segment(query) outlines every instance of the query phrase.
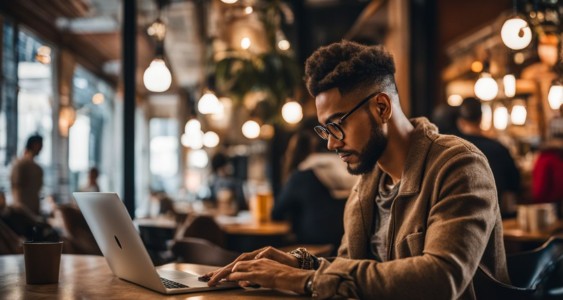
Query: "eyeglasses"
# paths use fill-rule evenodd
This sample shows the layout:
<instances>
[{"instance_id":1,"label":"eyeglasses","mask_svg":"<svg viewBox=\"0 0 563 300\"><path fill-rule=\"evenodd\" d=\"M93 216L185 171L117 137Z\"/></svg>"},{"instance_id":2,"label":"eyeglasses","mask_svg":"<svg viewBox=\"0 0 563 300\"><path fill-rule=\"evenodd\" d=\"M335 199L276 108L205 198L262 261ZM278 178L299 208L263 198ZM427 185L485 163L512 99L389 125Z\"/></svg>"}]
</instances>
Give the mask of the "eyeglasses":
<instances>
[{"instance_id":1,"label":"eyeglasses","mask_svg":"<svg viewBox=\"0 0 563 300\"><path fill-rule=\"evenodd\" d=\"M353 108L349 112L344 115L336 122L330 122L325 125L326 126L318 125L314 127L315 132L324 140L328 140L330 135L340 141L344 139L345 135L341 125L346 118L347 118L355 111L381 92L376 92L371 94L362 100Z\"/></svg>"}]
</instances>

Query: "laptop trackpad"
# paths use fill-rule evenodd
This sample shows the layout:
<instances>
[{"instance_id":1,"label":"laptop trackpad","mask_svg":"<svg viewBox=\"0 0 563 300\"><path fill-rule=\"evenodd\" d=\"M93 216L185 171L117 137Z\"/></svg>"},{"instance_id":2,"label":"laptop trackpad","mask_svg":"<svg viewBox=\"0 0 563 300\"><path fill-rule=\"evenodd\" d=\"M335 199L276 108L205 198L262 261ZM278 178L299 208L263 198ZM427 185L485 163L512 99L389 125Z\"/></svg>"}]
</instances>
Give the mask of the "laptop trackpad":
<instances>
[{"instance_id":1,"label":"laptop trackpad","mask_svg":"<svg viewBox=\"0 0 563 300\"><path fill-rule=\"evenodd\" d=\"M190 278L197 278L199 275L183 271L175 270L166 270L162 269L164 270L157 270L158 273L160 277L166 278L172 280L178 280Z\"/></svg>"}]
</instances>

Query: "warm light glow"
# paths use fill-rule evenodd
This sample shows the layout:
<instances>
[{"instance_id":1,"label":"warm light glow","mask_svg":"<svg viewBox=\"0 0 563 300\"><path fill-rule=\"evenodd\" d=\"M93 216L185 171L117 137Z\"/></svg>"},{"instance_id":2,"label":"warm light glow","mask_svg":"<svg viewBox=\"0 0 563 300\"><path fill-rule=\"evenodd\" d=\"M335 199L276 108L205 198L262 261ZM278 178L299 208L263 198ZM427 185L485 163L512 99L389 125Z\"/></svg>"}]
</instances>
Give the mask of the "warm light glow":
<instances>
[{"instance_id":1,"label":"warm light glow","mask_svg":"<svg viewBox=\"0 0 563 300\"><path fill-rule=\"evenodd\" d=\"M92 99L92 103L98 105L102 104L104 102L105 98L103 94L101 93L97 93L93 95Z\"/></svg>"},{"instance_id":2,"label":"warm light glow","mask_svg":"<svg viewBox=\"0 0 563 300\"><path fill-rule=\"evenodd\" d=\"M475 84L474 89L475 94L478 98L482 100L489 101L493 99L497 96L498 92L498 86L496 82L489 73L483 72L480 77Z\"/></svg>"},{"instance_id":3,"label":"warm light glow","mask_svg":"<svg viewBox=\"0 0 563 300\"><path fill-rule=\"evenodd\" d=\"M216 147L219 144L220 140L219 136L215 132L211 131L209 131L205 133L203 137L203 144L205 147L212 148Z\"/></svg>"},{"instance_id":4,"label":"warm light glow","mask_svg":"<svg viewBox=\"0 0 563 300\"><path fill-rule=\"evenodd\" d=\"M474 61L471 65L471 70L475 73L480 73L483 69L483 65L481 61Z\"/></svg>"},{"instance_id":5,"label":"warm light glow","mask_svg":"<svg viewBox=\"0 0 563 300\"><path fill-rule=\"evenodd\" d=\"M284 39L285 40L281 40L278 42L278 46L280 50L284 51L289 49L290 48L290 44L289 41L288 41Z\"/></svg>"},{"instance_id":6,"label":"warm light glow","mask_svg":"<svg viewBox=\"0 0 563 300\"><path fill-rule=\"evenodd\" d=\"M199 131L195 132L187 132L181 135L181 143L184 147L188 147L194 149L201 149L203 146L203 132Z\"/></svg>"},{"instance_id":7,"label":"warm light glow","mask_svg":"<svg viewBox=\"0 0 563 300\"><path fill-rule=\"evenodd\" d=\"M492 113L491 106L486 104L482 104L481 106L482 114L482 119L480 124L480 128L485 131L489 130L491 128L492 124Z\"/></svg>"},{"instance_id":8,"label":"warm light glow","mask_svg":"<svg viewBox=\"0 0 563 300\"><path fill-rule=\"evenodd\" d=\"M193 151L190 151L188 155L188 164L191 166L198 168L204 168L208 165L209 159L209 158L206 151L204 150L197 150Z\"/></svg>"},{"instance_id":9,"label":"warm light glow","mask_svg":"<svg viewBox=\"0 0 563 300\"><path fill-rule=\"evenodd\" d=\"M69 135L69 131L70 129L73 125L76 119L76 112L74 108L69 105L65 105L60 107L59 114L59 121L58 119L59 131L61 135L61 136L66 137Z\"/></svg>"},{"instance_id":10,"label":"warm light glow","mask_svg":"<svg viewBox=\"0 0 563 300\"><path fill-rule=\"evenodd\" d=\"M214 93L210 91L206 91L202 96L199 101L198 104L198 109L200 113L205 114L209 114L220 113L220 109L221 109L218 98L216 97Z\"/></svg>"},{"instance_id":11,"label":"warm light glow","mask_svg":"<svg viewBox=\"0 0 563 300\"><path fill-rule=\"evenodd\" d=\"M187 122L185 126L184 131L187 134L194 134L197 132L201 131L201 124L198 119L192 118Z\"/></svg>"},{"instance_id":12,"label":"warm light glow","mask_svg":"<svg viewBox=\"0 0 563 300\"><path fill-rule=\"evenodd\" d=\"M253 10L252 6L249 6L245 7L245 11L244 9L245 14L250 14L254 11Z\"/></svg>"},{"instance_id":13,"label":"warm light glow","mask_svg":"<svg viewBox=\"0 0 563 300\"><path fill-rule=\"evenodd\" d=\"M557 35L552 33L549 33L540 35L538 45L538 55L541 61L549 66L553 66L557 63L558 59L558 49L559 39Z\"/></svg>"},{"instance_id":14,"label":"warm light glow","mask_svg":"<svg viewBox=\"0 0 563 300\"><path fill-rule=\"evenodd\" d=\"M37 49L36 60L39 62L43 64L50 64L51 60L51 48L47 46L41 46Z\"/></svg>"},{"instance_id":15,"label":"warm light glow","mask_svg":"<svg viewBox=\"0 0 563 300\"><path fill-rule=\"evenodd\" d=\"M526 121L527 113L527 112L524 101L520 100L515 100L511 113L511 123L515 125L524 125Z\"/></svg>"},{"instance_id":16,"label":"warm light glow","mask_svg":"<svg viewBox=\"0 0 563 300\"><path fill-rule=\"evenodd\" d=\"M516 64L521 64L525 61L525 57L523 53L521 52L517 52L519 53L514 54L514 58L513 59Z\"/></svg>"},{"instance_id":17,"label":"warm light glow","mask_svg":"<svg viewBox=\"0 0 563 300\"><path fill-rule=\"evenodd\" d=\"M269 139L273 137L275 132L275 127L269 124L265 124L261 126L260 131L260 136L264 139Z\"/></svg>"},{"instance_id":18,"label":"warm light glow","mask_svg":"<svg viewBox=\"0 0 563 300\"><path fill-rule=\"evenodd\" d=\"M449 96L447 100L448 105L453 106L459 106L461 105L463 101L463 97L461 95L457 94L453 94Z\"/></svg>"},{"instance_id":19,"label":"warm light glow","mask_svg":"<svg viewBox=\"0 0 563 300\"><path fill-rule=\"evenodd\" d=\"M220 0L224 3L229 4L233 4L237 2L239 0Z\"/></svg>"},{"instance_id":20,"label":"warm light glow","mask_svg":"<svg viewBox=\"0 0 563 300\"><path fill-rule=\"evenodd\" d=\"M560 107L563 103L563 85L560 83L554 83L550 88L548 94L548 101L551 109L556 110L560 108Z\"/></svg>"},{"instance_id":21,"label":"warm light glow","mask_svg":"<svg viewBox=\"0 0 563 300\"><path fill-rule=\"evenodd\" d=\"M515 50L519 50L524 48L528 46L532 39L532 32L527 22L523 19L518 17L513 18L509 19L503 24L501 31L501 37L504 44L511 49Z\"/></svg>"},{"instance_id":22,"label":"warm light glow","mask_svg":"<svg viewBox=\"0 0 563 300\"><path fill-rule=\"evenodd\" d=\"M242 127L242 132L245 137L249 139L254 139L258 137L260 133L260 127L258 123L254 121L250 120L244 123Z\"/></svg>"},{"instance_id":23,"label":"warm light glow","mask_svg":"<svg viewBox=\"0 0 563 300\"><path fill-rule=\"evenodd\" d=\"M240 42L241 48L246 50L250 48L251 44L251 42L250 38L246 37L243 37Z\"/></svg>"},{"instance_id":24,"label":"warm light glow","mask_svg":"<svg viewBox=\"0 0 563 300\"><path fill-rule=\"evenodd\" d=\"M506 107L501 105L499 105L494 109L493 118L493 123L494 127L498 130L505 130L507 127L509 119L508 111Z\"/></svg>"},{"instance_id":25,"label":"warm light glow","mask_svg":"<svg viewBox=\"0 0 563 300\"><path fill-rule=\"evenodd\" d=\"M156 19L154 23L151 24L147 30L148 35L155 38L159 41L163 41L165 37L166 33L166 25L160 19Z\"/></svg>"},{"instance_id":26,"label":"warm light glow","mask_svg":"<svg viewBox=\"0 0 563 300\"><path fill-rule=\"evenodd\" d=\"M512 74L508 74L503 77L503 82L504 92L505 96L510 98L514 97L516 90L516 80L514 75Z\"/></svg>"},{"instance_id":27,"label":"warm light glow","mask_svg":"<svg viewBox=\"0 0 563 300\"><path fill-rule=\"evenodd\" d=\"M163 92L169 89L172 79L170 71L163 60L158 58L155 58L144 72L143 79L145 87L150 91L155 92Z\"/></svg>"},{"instance_id":28,"label":"warm light glow","mask_svg":"<svg viewBox=\"0 0 563 300\"><path fill-rule=\"evenodd\" d=\"M303 116L302 108L300 104L294 101L290 101L283 105L282 110L282 116L285 121L290 124L295 124L302 120Z\"/></svg>"}]
</instances>

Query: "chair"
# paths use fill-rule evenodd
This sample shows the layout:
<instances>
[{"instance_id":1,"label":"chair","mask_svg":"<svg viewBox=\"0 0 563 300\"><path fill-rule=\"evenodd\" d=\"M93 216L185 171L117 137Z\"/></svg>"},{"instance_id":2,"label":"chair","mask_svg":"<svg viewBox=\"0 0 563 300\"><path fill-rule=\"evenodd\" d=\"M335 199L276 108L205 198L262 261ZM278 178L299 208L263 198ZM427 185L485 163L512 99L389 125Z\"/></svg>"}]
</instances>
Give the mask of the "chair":
<instances>
[{"instance_id":1,"label":"chair","mask_svg":"<svg viewBox=\"0 0 563 300\"><path fill-rule=\"evenodd\" d=\"M76 207L69 205L59 205L57 209L63 221L64 229L66 233L65 239L69 242L65 243L64 250L65 253L74 254L87 254L102 255L101 251L98 246L96 241L85 219L80 210Z\"/></svg>"},{"instance_id":2,"label":"chair","mask_svg":"<svg viewBox=\"0 0 563 300\"><path fill-rule=\"evenodd\" d=\"M191 237L187 237L176 241L172 247L172 251L179 262L201 264L215 266L223 266L228 264L237 258L241 254L224 249L213 243L205 239Z\"/></svg>"},{"instance_id":3,"label":"chair","mask_svg":"<svg viewBox=\"0 0 563 300\"><path fill-rule=\"evenodd\" d=\"M205 239L216 245L220 247L225 247L226 243L226 237L225 233L217 223L212 216L202 215L198 215L196 216L191 216L187 217L184 223L178 229L176 233L176 239L181 239L185 237L193 237L198 238Z\"/></svg>"},{"instance_id":4,"label":"chair","mask_svg":"<svg viewBox=\"0 0 563 300\"><path fill-rule=\"evenodd\" d=\"M22 243L23 241L15 232L0 219L0 255L15 254L19 254L23 253Z\"/></svg>"},{"instance_id":5,"label":"chair","mask_svg":"<svg viewBox=\"0 0 563 300\"><path fill-rule=\"evenodd\" d=\"M512 284L507 284L500 282L493 277L490 272L480 265L475 276L475 287L478 299L563 299L563 237L553 237L540 247L534 250L517 253L507 256L507 265L508 271Z\"/></svg>"}]
</instances>

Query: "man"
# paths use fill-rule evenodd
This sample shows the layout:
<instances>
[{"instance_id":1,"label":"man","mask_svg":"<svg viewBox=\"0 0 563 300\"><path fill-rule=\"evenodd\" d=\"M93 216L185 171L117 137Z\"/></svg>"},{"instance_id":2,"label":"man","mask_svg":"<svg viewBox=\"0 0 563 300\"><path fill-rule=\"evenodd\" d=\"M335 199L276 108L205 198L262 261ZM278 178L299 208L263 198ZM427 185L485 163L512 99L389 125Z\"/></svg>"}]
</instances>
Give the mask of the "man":
<instances>
[{"instance_id":1,"label":"man","mask_svg":"<svg viewBox=\"0 0 563 300\"><path fill-rule=\"evenodd\" d=\"M306 62L307 87L315 98L318 120L322 125L314 127L318 134L327 141L327 148L336 151L351 173L362 176L348 200L344 215L345 233L336 258L331 262L313 257L303 249L294 250L288 254L270 247L243 254L232 263L210 274L209 284L213 285L223 278L240 281L241 285L253 284L305 294L318 298L336 297L370 299L472 299L476 298L473 280L477 267L482 266L501 282L508 282L500 217L492 173L483 154L472 145L456 137L438 135L436 127L423 118L408 120L401 110L394 76L395 68L391 55L380 46L369 47L345 41L318 49Z\"/></svg>"},{"instance_id":2,"label":"man","mask_svg":"<svg viewBox=\"0 0 563 300\"><path fill-rule=\"evenodd\" d=\"M508 217L514 217L516 214L516 197L520 190L520 174L508 149L499 142L485 136L480 127L482 116L481 102L472 96L464 100L459 108L459 115L457 121L457 125L462 137L472 143L483 152L487 159L493 174L502 215Z\"/></svg>"},{"instance_id":3,"label":"man","mask_svg":"<svg viewBox=\"0 0 563 300\"><path fill-rule=\"evenodd\" d=\"M34 161L35 157L39 155L43 145L43 138L38 135L34 135L28 138L23 155L20 159L15 162L12 168L11 177L11 190L15 205L28 210L30 212L36 215L40 215L40 204L39 193L43 183L43 172L41 167Z\"/></svg>"}]
</instances>

